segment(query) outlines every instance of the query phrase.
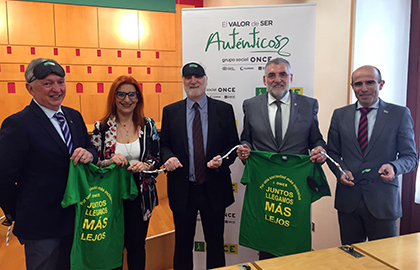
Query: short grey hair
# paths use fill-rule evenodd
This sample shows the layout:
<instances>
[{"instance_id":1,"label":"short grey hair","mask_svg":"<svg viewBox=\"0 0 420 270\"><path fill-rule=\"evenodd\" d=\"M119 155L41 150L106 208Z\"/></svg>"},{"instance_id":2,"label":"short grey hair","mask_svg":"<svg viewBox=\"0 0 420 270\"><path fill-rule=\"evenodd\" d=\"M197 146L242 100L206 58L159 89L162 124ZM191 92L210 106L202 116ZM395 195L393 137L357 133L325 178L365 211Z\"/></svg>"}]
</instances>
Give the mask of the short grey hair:
<instances>
[{"instance_id":1,"label":"short grey hair","mask_svg":"<svg viewBox=\"0 0 420 270\"><path fill-rule=\"evenodd\" d=\"M26 69L25 74L25 79L27 83L32 83L30 82L34 81L34 68L41 63L45 62L51 59L41 58L36 58L38 59L33 59L29 64Z\"/></svg>"},{"instance_id":2,"label":"short grey hair","mask_svg":"<svg viewBox=\"0 0 420 270\"><path fill-rule=\"evenodd\" d=\"M286 59L278 57L279 58L276 58L269 60L265 66L265 74L267 71L267 67L272 64L274 64L278 65L282 63L285 63L287 67L289 72L291 72L291 67L290 63Z\"/></svg>"}]
</instances>

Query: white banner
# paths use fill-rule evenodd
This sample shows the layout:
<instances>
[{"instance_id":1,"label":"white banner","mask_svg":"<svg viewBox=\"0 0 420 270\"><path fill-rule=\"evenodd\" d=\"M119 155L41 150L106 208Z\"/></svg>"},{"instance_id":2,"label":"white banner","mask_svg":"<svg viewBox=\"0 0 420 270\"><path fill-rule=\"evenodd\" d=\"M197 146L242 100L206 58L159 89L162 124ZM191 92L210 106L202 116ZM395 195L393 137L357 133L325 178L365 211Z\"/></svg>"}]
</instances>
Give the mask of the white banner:
<instances>
[{"instance_id":1,"label":"white banner","mask_svg":"<svg viewBox=\"0 0 420 270\"><path fill-rule=\"evenodd\" d=\"M205 66L208 78L207 95L213 98L225 101L233 105L237 121L239 136L243 126L243 117L242 104L244 100L266 91L263 81L265 63L271 59L278 57L283 57L291 63L293 76L292 90L313 97L316 8L315 3L314 4L288 5L245 7L182 9L183 64L192 61L201 63ZM235 194L235 203L226 210L225 225L225 248L227 265L258 260L257 251L246 248L238 245L240 219L245 188L240 182L243 170L243 164L238 160L231 166L233 183ZM198 221L195 240L194 269L205 269L205 261L206 257L204 239L200 222Z\"/></svg>"}]
</instances>

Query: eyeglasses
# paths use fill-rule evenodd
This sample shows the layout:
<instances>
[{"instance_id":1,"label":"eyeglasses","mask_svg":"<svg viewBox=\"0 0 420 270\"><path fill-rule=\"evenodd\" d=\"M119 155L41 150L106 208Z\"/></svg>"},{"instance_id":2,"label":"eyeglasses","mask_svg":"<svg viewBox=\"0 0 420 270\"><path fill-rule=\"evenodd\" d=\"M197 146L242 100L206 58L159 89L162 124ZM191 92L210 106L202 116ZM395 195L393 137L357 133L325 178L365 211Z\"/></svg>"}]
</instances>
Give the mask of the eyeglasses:
<instances>
[{"instance_id":1,"label":"eyeglasses","mask_svg":"<svg viewBox=\"0 0 420 270\"><path fill-rule=\"evenodd\" d=\"M116 91L116 97L121 100L124 100L127 95L131 100L133 100L137 99L137 97L138 93L136 92L126 92Z\"/></svg>"}]
</instances>

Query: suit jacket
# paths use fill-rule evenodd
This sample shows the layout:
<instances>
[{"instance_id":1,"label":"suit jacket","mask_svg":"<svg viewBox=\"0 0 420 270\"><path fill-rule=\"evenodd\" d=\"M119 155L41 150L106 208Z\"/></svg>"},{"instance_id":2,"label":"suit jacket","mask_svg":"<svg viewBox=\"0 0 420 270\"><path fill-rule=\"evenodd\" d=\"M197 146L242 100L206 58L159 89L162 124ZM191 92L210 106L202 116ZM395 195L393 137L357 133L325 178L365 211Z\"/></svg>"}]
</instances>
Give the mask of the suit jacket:
<instances>
[{"instance_id":1,"label":"suit jacket","mask_svg":"<svg viewBox=\"0 0 420 270\"><path fill-rule=\"evenodd\" d=\"M245 143L249 145L252 150L273 152L276 153L301 154L308 155L308 150L312 149L317 146L325 147L325 142L323 139L318 126L317 111L318 113L318 103L316 99L296 94L290 91L291 99L291 106L290 117L288 127L280 146L277 146L275 138L271 130L268 113L268 92L244 101L243 105L244 117L244 124L243 131L241 135L241 143Z\"/></svg>"},{"instance_id":2,"label":"suit jacket","mask_svg":"<svg viewBox=\"0 0 420 270\"><path fill-rule=\"evenodd\" d=\"M409 109L379 100L379 106L374 127L365 155L362 154L356 135L355 123L356 104L334 110L329 131L327 151L332 158L341 164L343 169L351 171L354 177L355 186L347 186L337 182L335 201L335 209L349 214L355 210L360 199L364 198L367 207L374 217L380 219L396 219L402 216L402 212L398 177L391 181L383 181L377 172L383 164L389 163L394 166L396 175L407 173L415 168L418 162L414 139L413 124ZM327 163L338 179L341 175L335 164Z\"/></svg>"},{"instance_id":3,"label":"suit jacket","mask_svg":"<svg viewBox=\"0 0 420 270\"><path fill-rule=\"evenodd\" d=\"M72 234L74 226L74 207L63 209L61 205L67 182L70 160L70 156L66 145L46 115L33 100L25 109L5 119L0 130L0 148L2 152L0 156L0 205L4 212L15 218L14 234L23 239L42 239L59 237ZM74 149L82 147L93 154L95 165L97 161L97 153L91 143L82 117L79 112L67 107L62 106L72 137Z\"/></svg>"},{"instance_id":4,"label":"suit jacket","mask_svg":"<svg viewBox=\"0 0 420 270\"><path fill-rule=\"evenodd\" d=\"M187 205L189 182L189 159L186 116L186 99L166 106L163 110L161 133L161 156L163 163L172 157L177 157L183 167L167 173L168 196L170 206L172 211L184 211ZM233 109L231 105L208 97L208 136L206 150L206 161L211 160L214 156L219 155L223 156L233 147L239 144ZM211 205L214 210L225 208L234 202L233 192L229 166L233 163L236 157L236 150L230 154L229 159L224 159L222 165L217 169L212 169L206 168L206 182L207 190Z\"/></svg>"}]
</instances>

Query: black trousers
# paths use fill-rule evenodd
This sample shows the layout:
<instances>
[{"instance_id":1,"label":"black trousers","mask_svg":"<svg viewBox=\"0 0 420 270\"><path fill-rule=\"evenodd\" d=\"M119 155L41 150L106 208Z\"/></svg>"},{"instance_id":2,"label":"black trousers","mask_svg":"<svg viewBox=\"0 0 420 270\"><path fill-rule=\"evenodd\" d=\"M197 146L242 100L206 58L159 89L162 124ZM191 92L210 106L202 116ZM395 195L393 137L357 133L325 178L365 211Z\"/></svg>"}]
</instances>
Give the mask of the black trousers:
<instances>
[{"instance_id":1,"label":"black trousers","mask_svg":"<svg viewBox=\"0 0 420 270\"><path fill-rule=\"evenodd\" d=\"M143 222L141 207L141 197L139 196L132 201L130 200L124 200L124 223L125 227L124 238L124 245L126 249L127 255L127 264L129 270L144 270L146 258L145 243L149 224L149 220ZM113 269L116 270L122 270L123 266Z\"/></svg>"},{"instance_id":2,"label":"black trousers","mask_svg":"<svg viewBox=\"0 0 420 270\"><path fill-rule=\"evenodd\" d=\"M208 269L226 266L224 248L224 224L225 208L215 210L211 208L210 202L207 193L206 184L200 185L189 184L187 209L182 212L173 212L175 228L175 243L174 266L174 270L193 270L193 257L194 239L196 227L197 214L199 210L206 244L206 253L207 251L206 266Z\"/></svg>"}]
</instances>

